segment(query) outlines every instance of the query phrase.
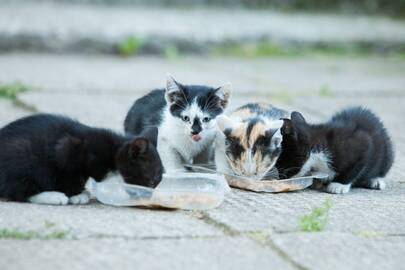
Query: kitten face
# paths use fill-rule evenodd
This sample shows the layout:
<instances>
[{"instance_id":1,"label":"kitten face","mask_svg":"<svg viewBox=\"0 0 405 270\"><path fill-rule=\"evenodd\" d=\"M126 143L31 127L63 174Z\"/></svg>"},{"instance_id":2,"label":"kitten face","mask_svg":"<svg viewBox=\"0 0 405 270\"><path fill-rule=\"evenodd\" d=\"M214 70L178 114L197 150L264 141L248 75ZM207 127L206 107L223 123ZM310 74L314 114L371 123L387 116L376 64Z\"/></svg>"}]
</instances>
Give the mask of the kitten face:
<instances>
[{"instance_id":1,"label":"kitten face","mask_svg":"<svg viewBox=\"0 0 405 270\"><path fill-rule=\"evenodd\" d=\"M273 176L272 174L274 166L281 152L281 148L282 138L280 130L283 123L281 120L267 122L259 118L253 118L243 122L238 122L225 116L220 116L217 121L219 128L225 139L225 143L224 147L229 167L238 175L248 176L259 180L265 178Z\"/></svg>"},{"instance_id":2,"label":"kitten face","mask_svg":"<svg viewBox=\"0 0 405 270\"><path fill-rule=\"evenodd\" d=\"M158 131L156 127L148 129L138 137L124 144L117 153L116 160L117 169L123 177L126 183L146 186L151 187L155 187L161 182L163 171L163 166L159 155L156 149Z\"/></svg>"},{"instance_id":3,"label":"kitten face","mask_svg":"<svg viewBox=\"0 0 405 270\"><path fill-rule=\"evenodd\" d=\"M171 115L175 118L177 124L191 140L197 143L202 140L211 132L215 131L215 118L222 113L228 104L232 85L228 84L218 88L214 88L203 86L198 86L194 85L190 86L186 86L179 83L169 76L167 79L165 97L168 104Z\"/></svg>"}]
</instances>

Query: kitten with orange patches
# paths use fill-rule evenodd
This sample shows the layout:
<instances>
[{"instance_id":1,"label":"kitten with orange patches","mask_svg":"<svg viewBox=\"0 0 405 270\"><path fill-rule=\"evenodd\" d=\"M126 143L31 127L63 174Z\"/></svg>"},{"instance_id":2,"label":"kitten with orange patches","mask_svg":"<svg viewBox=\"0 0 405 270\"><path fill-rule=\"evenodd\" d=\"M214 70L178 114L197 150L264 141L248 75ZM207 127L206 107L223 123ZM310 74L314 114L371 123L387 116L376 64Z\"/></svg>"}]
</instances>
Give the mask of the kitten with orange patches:
<instances>
[{"instance_id":1,"label":"kitten with orange patches","mask_svg":"<svg viewBox=\"0 0 405 270\"><path fill-rule=\"evenodd\" d=\"M273 178L277 178L278 174L275 165L281 152L282 135L280 130L284 122L279 119L289 117L288 112L277 108L269 104L261 103L249 103L237 109L227 116L223 115L217 117L218 132L216 137L215 146L215 161L218 172L234 175L244 176L259 180Z\"/></svg>"}]
</instances>

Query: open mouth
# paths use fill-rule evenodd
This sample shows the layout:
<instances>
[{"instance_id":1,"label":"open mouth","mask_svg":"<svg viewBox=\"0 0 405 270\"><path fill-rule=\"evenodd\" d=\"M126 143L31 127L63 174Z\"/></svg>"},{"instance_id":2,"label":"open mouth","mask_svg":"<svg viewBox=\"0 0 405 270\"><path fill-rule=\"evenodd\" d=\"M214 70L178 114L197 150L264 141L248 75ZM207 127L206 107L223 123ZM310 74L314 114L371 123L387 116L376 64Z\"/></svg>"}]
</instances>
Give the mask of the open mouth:
<instances>
[{"instance_id":1,"label":"open mouth","mask_svg":"<svg viewBox=\"0 0 405 270\"><path fill-rule=\"evenodd\" d=\"M201 135L197 134L193 135L191 137L193 141L197 142L201 140L202 139Z\"/></svg>"}]
</instances>

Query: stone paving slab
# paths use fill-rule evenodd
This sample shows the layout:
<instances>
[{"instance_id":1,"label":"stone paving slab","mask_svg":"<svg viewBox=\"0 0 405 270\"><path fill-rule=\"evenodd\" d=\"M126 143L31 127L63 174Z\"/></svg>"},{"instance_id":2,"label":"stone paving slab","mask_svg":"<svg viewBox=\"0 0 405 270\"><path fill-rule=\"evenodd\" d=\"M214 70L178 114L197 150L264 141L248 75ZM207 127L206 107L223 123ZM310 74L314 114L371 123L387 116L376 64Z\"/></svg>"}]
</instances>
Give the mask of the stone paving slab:
<instances>
[{"instance_id":1,"label":"stone paving slab","mask_svg":"<svg viewBox=\"0 0 405 270\"><path fill-rule=\"evenodd\" d=\"M279 248L290 255L294 261L306 269L316 270L325 269L336 270L340 269L351 270L363 269L376 270L384 269L387 270L397 270L403 268L403 252L405 249L405 235L385 237L371 234L357 235L342 233L295 233L293 234L282 234L271 236L272 239Z\"/></svg>"},{"instance_id":2,"label":"stone paving slab","mask_svg":"<svg viewBox=\"0 0 405 270\"><path fill-rule=\"evenodd\" d=\"M22 117L28 114L30 113L22 109L15 107L11 101L6 99L0 99L0 127L16 119L17 118Z\"/></svg>"},{"instance_id":3,"label":"stone paving slab","mask_svg":"<svg viewBox=\"0 0 405 270\"><path fill-rule=\"evenodd\" d=\"M100 95L94 94L74 94L70 93L66 94L60 93L51 94L53 93L32 92L20 95L19 100L25 104L29 104L35 107L36 110L47 113L53 113L65 115L78 120L88 125L113 129L119 132L123 132L123 123L126 115L130 107L135 100L132 96L124 95L104 94ZM134 97L140 97L139 94Z\"/></svg>"},{"instance_id":4,"label":"stone paving slab","mask_svg":"<svg viewBox=\"0 0 405 270\"><path fill-rule=\"evenodd\" d=\"M405 186L396 185L391 189L380 191L376 191L364 189L354 189L347 195L334 195L313 190L307 190L293 193L265 194L234 190L226 199L224 203L220 208L212 210L208 214L211 218L237 231L266 231L285 232L300 231L299 220L302 216L309 214L314 207L322 207L326 200L331 200L332 205L326 230L337 232L356 232L373 231L386 234L405 233L404 225L405 219Z\"/></svg>"},{"instance_id":5,"label":"stone paving slab","mask_svg":"<svg viewBox=\"0 0 405 270\"><path fill-rule=\"evenodd\" d=\"M298 44L327 44L331 45L370 44L379 48L403 48L405 41L405 27L403 22L381 17L345 16L330 14L295 14L270 11L229 9L148 9L137 7L116 7L97 5L98 6L32 3L27 2L22 4L2 4L0 10L0 49L8 51L17 49L24 50L28 49L59 52L63 51L86 52L91 51L112 53L116 51L116 45L129 35L143 38L151 51L163 52L167 45L175 44L183 51L205 51L208 44L232 41L243 41L267 39L277 43Z\"/></svg>"},{"instance_id":6,"label":"stone paving slab","mask_svg":"<svg viewBox=\"0 0 405 270\"><path fill-rule=\"evenodd\" d=\"M260 245L248 239L239 237L220 237L213 239L162 239L158 241L152 240L99 239L85 240L55 240L43 241L39 240L23 241L0 240L0 268L7 270L34 269L49 270L57 269L63 270L78 269L138 269L203 269L280 269L284 270L295 269L284 261L271 249Z\"/></svg>"},{"instance_id":7,"label":"stone paving slab","mask_svg":"<svg viewBox=\"0 0 405 270\"><path fill-rule=\"evenodd\" d=\"M119 208L107 206L96 203L80 206L61 206L39 205L24 203L0 202L0 228L16 229L22 231L30 230L39 231L46 229L48 223L54 224L54 229L70 232L73 236L78 238L103 236L137 238L191 237L206 236L214 236L223 235L222 231L217 229L201 220L190 216L191 213L183 211L174 211L152 210L133 208Z\"/></svg>"},{"instance_id":8,"label":"stone paving slab","mask_svg":"<svg viewBox=\"0 0 405 270\"><path fill-rule=\"evenodd\" d=\"M155 88L164 86L166 73L171 73L181 82L189 84L198 84L219 85L229 81L233 84L235 94L254 94L262 97L275 98L289 101L298 96L312 96L319 97L320 89L325 88L336 95L362 96L395 94L402 93L405 82L405 62L399 59L378 57L374 58L336 58L320 57L247 59L211 57L200 58L194 57L181 57L174 61L151 57L136 57L128 59L116 57L100 56L55 55L43 54L26 54L16 53L0 55L0 83L9 83L18 81L37 88L43 92L111 94L124 94L133 95L145 92Z\"/></svg>"},{"instance_id":9,"label":"stone paving slab","mask_svg":"<svg viewBox=\"0 0 405 270\"><path fill-rule=\"evenodd\" d=\"M226 77L236 79L235 89L247 89L234 94L231 107L235 107L247 101L285 102L282 107L301 111L312 121L325 120L336 110L350 104L368 105L382 117L394 139L397 151L396 162L388 178L393 187L383 191L356 189L345 195L334 195L311 190L281 194L260 194L234 190L219 208L204 212L160 211L126 208L114 208L94 203L86 206L43 206L27 204L0 202L0 218L0 229L40 230L48 223L54 223L56 229L69 230L80 240L34 240L28 241L0 240L0 269L3 261L24 257L15 264L16 269L26 269L33 265L67 268L66 261L70 255L78 259L71 262L79 269L93 264L99 268L115 265L127 268L137 264L150 270L164 265L174 269L198 263L204 269L211 265L217 268L277 268L287 269L292 265L299 269L341 269L357 269L364 265L372 265L373 269L394 269L404 261L398 250L404 250L405 198L405 173L403 166L405 159L405 142L402 117L405 94L402 82L403 61L362 60L353 66L349 60L337 60L335 66L325 64L328 60L277 60L269 59L254 61L250 65L247 60L224 59L209 59L187 58L173 63L156 59L136 58L127 60L106 57L93 59L91 65L77 58L45 56L25 55L0 56L0 67L6 71L0 74L0 82L17 80L38 86L41 90L24 93L19 99L41 111L66 114L88 124L121 130L124 117L133 100L157 85L163 85L164 76L157 76L153 69L154 64L157 71L173 68L188 81L201 81L214 84ZM299 233L299 218L324 203L328 198L333 202L325 232L318 234ZM4 122L25 113L14 107L10 101L0 102L0 109L8 112L0 114L0 121ZM280 100L267 93L266 88L272 81L276 82L271 88L276 89L275 85L289 86L296 90ZM331 93L321 96L318 89L309 91L305 85L324 80L332 84ZM241 236L251 233L270 235L272 244L261 246ZM146 66L147 72L137 77L131 77L124 67ZM55 260L50 261L43 258L53 253ZM295 73L297 86L290 83ZM31 71L23 63L27 60L31 64ZM393 260L383 260L388 252ZM26 256L38 250L39 256ZM378 73L387 68L387 73ZM160 255L166 259L157 260ZM86 68L77 70L82 65Z\"/></svg>"}]
</instances>

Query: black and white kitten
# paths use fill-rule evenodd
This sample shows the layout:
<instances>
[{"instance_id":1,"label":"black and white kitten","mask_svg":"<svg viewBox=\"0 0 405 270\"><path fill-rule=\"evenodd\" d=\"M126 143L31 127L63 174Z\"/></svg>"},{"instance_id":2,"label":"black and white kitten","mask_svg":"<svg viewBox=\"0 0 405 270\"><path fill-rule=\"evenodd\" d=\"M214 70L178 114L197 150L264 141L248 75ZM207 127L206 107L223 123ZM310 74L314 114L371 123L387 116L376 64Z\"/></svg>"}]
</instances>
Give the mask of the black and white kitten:
<instances>
[{"instance_id":1,"label":"black and white kitten","mask_svg":"<svg viewBox=\"0 0 405 270\"><path fill-rule=\"evenodd\" d=\"M54 204L81 204L89 202L89 194L84 191L85 182L91 177L98 181L103 180L110 171L119 171L126 183L155 187L161 180L163 168L159 156L155 147L157 138L157 128L151 128L141 136L123 136L106 129L92 128L65 117L47 114L39 114L17 120L0 129L0 198L16 201L28 201L33 203Z\"/></svg>"},{"instance_id":2,"label":"black and white kitten","mask_svg":"<svg viewBox=\"0 0 405 270\"><path fill-rule=\"evenodd\" d=\"M177 82L172 77L168 75L166 83L166 89L162 89L154 90L136 101L131 108L126 117L124 127L126 132L134 134L141 132L145 129L152 126L158 127L159 131L158 144L157 148L163 163L166 172L173 171L184 170L183 164L196 162L197 157L201 159L197 162L207 162L209 147L213 144L216 133L216 117L221 114L228 105L231 91L231 86L229 83L217 88L207 86L193 85L184 85Z\"/></svg>"},{"instance_id":3,"label":"black and white kitten","mask_svg":"<svg viewBox=\"0 0 405 270\"><path fill-rule=\"evenodd\" d=\"M294 111L291 115L291 120L284 119L284 124L281 131L283 136L282 153L276 165L280 174L285 178L306 176L320 173L328 176L326 183L326 191L330 193L347 193L352 186L363 187L375 189L385 189L386 183L382 178L387 174L392 165L394 157L391 140L380 119L369 110L359 107L354 107L342 111L333 116L331 120L323 124L309 124L300 113Z\"/></svg>"}]
</instances>

